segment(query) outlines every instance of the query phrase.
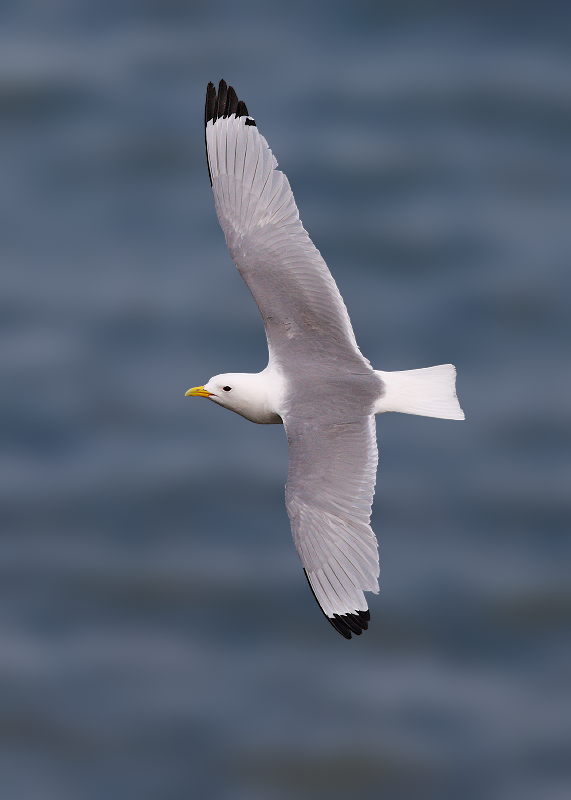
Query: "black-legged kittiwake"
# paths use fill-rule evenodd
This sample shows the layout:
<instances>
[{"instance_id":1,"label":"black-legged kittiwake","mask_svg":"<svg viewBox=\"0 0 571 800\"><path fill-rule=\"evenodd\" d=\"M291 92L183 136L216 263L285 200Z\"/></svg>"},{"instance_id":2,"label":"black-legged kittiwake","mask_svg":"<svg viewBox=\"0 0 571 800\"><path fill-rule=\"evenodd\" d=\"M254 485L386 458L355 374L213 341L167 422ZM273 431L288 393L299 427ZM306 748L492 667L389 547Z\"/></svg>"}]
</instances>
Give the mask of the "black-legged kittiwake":
<instances>
[{"instance_id":1,"label":"black-legged kittiwake","mask_svg":"<svg viewBox=\"0 0 571 800\"><path fill-rule=\"evenodd\" d=\"M269 365L258 374L229 373L212 377L207 384L188 390L187 395L204 397L259 424L284 423L289 445L289 466L286 490L286 505L297 550L314 596L331 624L347 639L367 629L370 617L364 591L378 592L379 563L376 538L369 524L376 477L377 452L374 414L392 411L451 419L464 419L455 391L456 368L451 364L400 372L375 371L359 350L343 300L327 266L302 225L290 186L244 103L238 100L234 89L221 80L218 91L208 83L205 118L207 159L216 210L230 254L258 305L267 334Z\"/></svg>"}]
</instances>

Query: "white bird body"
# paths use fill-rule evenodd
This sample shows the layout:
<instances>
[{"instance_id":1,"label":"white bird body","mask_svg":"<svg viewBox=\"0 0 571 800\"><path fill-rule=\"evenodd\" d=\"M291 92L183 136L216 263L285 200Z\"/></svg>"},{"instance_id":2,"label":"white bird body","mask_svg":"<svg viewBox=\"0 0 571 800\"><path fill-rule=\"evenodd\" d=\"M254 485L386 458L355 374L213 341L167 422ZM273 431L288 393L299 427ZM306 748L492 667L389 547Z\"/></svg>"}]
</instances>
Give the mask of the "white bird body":
<instances>
[{"instance_id":1,"label":"white bird body","mask_svg":"<svg viewBox=\"0 0 571 800\"><path fill-rule=\"evenodd\" d=\"M205 117L207 157L217 214L232 258L254 297L264 322L269 352L269 366L258 374L228 373L211 378L206 385L189 390L186 395L203 396L259 424L285 424L290 454L286 500L294 541L312 591L328 620L346 639L365 630L370 617L364 591L378 592L378 544L369 523L376 476L377 454L374 415L391 411L452 419L465 418L455 394L455 369L451 364L393 373L374 370L359 350L343 300L329 270L302 225L289 184L243 103L222 80L217 95L213 85L208 85Z\"/></svg>"},{"instance_id":2,"label":"white bird body","mask_svg":"<svg viewBox=\"0 0 571 800\"><path fill-rule=\"evenodd\" d=\"M422 369L390 372L374 370L375 375L382 380L382 388L373 410L374 415L389 412L397 412L449 419L465 419L455 393L455 380L456 372L454 366L448 364ZM281 371L271 364L259 373L227 373L213 377L203 388L209 392L209 399L255 423L262 424L282 424L287 407L287 383ZM224 386L230 386L231 393L224 392Z\"/></svg>"}]
</instances>

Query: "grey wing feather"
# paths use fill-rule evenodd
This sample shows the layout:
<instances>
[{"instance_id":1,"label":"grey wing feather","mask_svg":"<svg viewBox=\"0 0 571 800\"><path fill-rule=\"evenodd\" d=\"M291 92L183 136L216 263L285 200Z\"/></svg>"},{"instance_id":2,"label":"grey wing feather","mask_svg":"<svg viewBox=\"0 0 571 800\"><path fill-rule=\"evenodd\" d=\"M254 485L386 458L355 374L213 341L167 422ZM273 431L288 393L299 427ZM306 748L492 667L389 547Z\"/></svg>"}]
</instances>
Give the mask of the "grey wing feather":
<instances>
[{"instance_id":1,"label":"grey wing feather","mask_svg":"<svg viewBox=\"0 0 571 800\"><path fill-rule=\"evenodd\" d=\"M377 454L374 416L364 416L349 422L314 420L309 421L293 416L284 419L289 445L290 460L286 493L286 503L296 547L314 593L326 616L351 614L368 608L363 591L377 592L379 571L377 542L369 523L376 476Z\"/></svg>"},{"instance_id":2,"label":"grey wing feather","mask_svg":"<svg viewBox=\"0 0 571 800\"><path fill-rule=\"evenodd\" d=\"M369 363L359 351L346 308L336 285L323 259L303 227L287 177L277 169L277 162L251 116L218 116L208 107L215 108L210 87L210 102L207 96L206 133L207 157L217 213L231 256L253 295L263 318L271 358L279 360L286 371L294 358L319 358L320 363L333 365L342 361L345 366L362 372L371 370Z\"/></svg>"}]
</instances>

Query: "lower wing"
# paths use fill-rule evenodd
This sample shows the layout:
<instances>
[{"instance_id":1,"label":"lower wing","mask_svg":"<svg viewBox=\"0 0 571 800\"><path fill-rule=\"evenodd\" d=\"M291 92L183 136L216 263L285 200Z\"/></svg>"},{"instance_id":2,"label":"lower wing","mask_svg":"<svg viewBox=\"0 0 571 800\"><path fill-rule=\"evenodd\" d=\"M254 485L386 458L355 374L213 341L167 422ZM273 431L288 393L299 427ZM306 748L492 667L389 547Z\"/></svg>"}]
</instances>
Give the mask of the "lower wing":
<instances>
[{"instance_id":1,"label":"lower wing","mask_svg":"<svg viewBox=\"0 0 571 800\"><path fill-rule=\"evenodd\" d=\"M365 630L370 617L364 591L378 592L379 571L377 541L369 523L376 476L377 453L374 417L366 415L351 421L304 420L287 416L284 422L288 439L290 459L286 492L286 506L290 518L294 541L314 596L331 624L346 638Z\"/></svg>"}]
</instances>

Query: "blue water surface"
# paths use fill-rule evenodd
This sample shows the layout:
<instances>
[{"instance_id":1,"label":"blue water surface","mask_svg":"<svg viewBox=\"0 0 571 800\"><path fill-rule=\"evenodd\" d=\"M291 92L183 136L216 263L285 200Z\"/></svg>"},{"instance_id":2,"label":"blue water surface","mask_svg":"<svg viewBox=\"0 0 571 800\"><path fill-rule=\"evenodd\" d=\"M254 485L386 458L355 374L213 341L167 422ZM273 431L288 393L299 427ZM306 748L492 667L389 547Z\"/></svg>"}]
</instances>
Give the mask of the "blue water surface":
<instances>
[{"instance_id":1,"label":"blue water surface","mask_svg":"<svg viewBox=\"0 0 571 800\"><path fill-rule=\"evenodd\" d=\"M560 800L571 797L571 380L569 347L571 330L571 15L567 4L408 2L238 2L24 0L0 10L0 247L2 254L0 297L0 794L7 800L137 800L197 798L224 800ZM397 415L378 417L379 467L373 522L380 548L380 593L371 597L369 632L347 643L323 619L307 587L291 538L283 497L288 449L281 426L258 426L183 393L218 372L262 370L268 356L259 312L230 260L216 217L204 156L203 106L206 83L224 77L244 99L293 186L303 222L340 285L363 353L381 370L456 363L464 423Z\"/></svg>"}]
</instances>

